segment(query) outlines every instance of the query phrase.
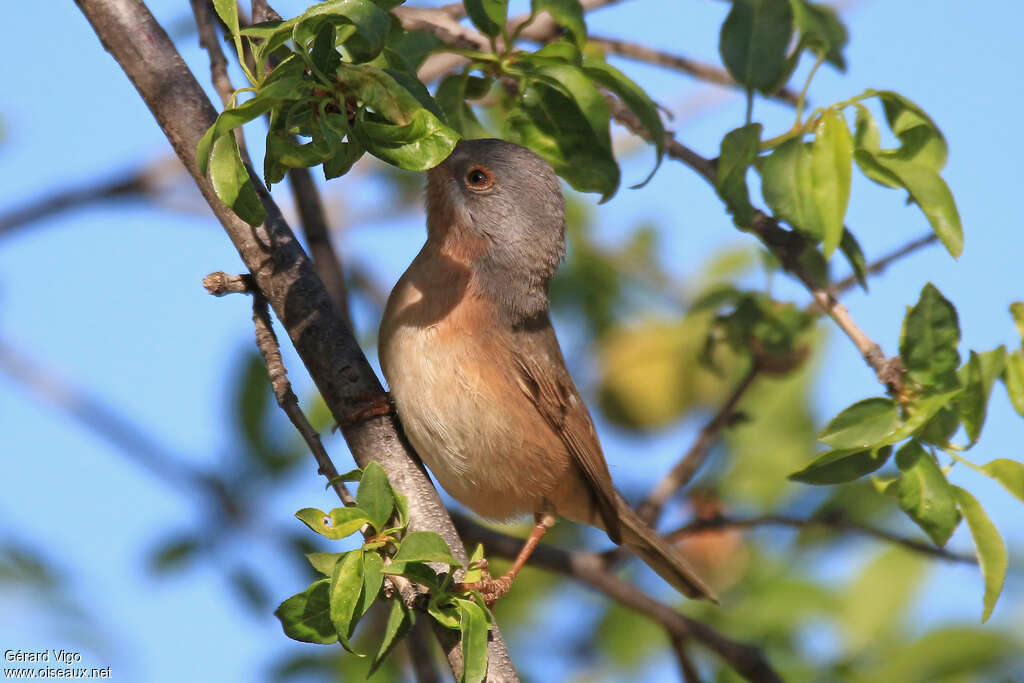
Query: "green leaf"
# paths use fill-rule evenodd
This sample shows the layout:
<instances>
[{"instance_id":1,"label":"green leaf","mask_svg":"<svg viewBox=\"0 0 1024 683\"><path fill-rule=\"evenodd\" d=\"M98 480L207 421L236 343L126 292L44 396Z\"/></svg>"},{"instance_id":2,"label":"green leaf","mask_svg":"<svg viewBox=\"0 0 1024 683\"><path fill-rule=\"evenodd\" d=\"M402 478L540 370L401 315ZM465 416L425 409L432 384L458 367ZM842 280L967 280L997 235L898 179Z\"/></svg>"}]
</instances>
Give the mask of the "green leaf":
<instances>
[{"instance_id":1,"label":"green leaf","mask_svg":"<svg viewBox=\"0 0 1024 683\"><path fill-rule=\"evenodd\" d=\"M486 677L488 660L487 641L489 628L487 616L483 608L471 600L457 599L460 616L461 641L464 667L462 679L463 683L481 683Z\"/></svg>"},{"instance_id":2,"label":"green leaf","mask_svg":"<svg viewBox=\"0 0 1024 683\"><path fill-rule=\"evenodd\" d=\"M406 170L422 171L435 167L449 156L460 138L456 132L443 124L431 113L424 108L411 115L409 123L397 125L369 118L364 110L358 117L356 132L360 142L368 152L385 161Z\"/></svg>"},{"instance_id":3,"label":"green leaf","mask_svg":"<svg viewBox=\"0 0 1024 683\"><path fill-rule=\"evenodd\" d=\"M382 573L386 575L400 575L435 592L439 590L440 584L438 576L430 566L421 562L407 562L395 563L393 562L382 569Z\"/></svg>"},{"instance_id":4,"label":"green leaf","mask_svg":"<svg viewBox=\"0 0 1024 683\"><path fill-rule=\"evenodd\" d=\"M832 420L818 436L819 440L836 449L857 449L868 448L880 443L901 425L901 421L897 404L891 399L875 397L863 400L852 405L844 410Z\"/></svg>"},{"instance_id":5,"label":"green leaf","mask_svg":"<svg viewBox=\"0 0 1024 683\"><path fill-rule=\"evenodd\" d=\"M780 85L780 81L787 68L786 52L793 34L793 14L789 0L734 0L732 7L721 29L719 49L724 65L737 82L749 88L767 93Z\"/></svg>"},{"instance_id":6,"label":"green leaf","mask_svg":"<svg viewBox=\"0 0 1024 683\"><path fill-rule=\"evenodd\" d=\"M878 449L840 449L828 451L818 457L803 469L787 476L791 480L817 485L830 485L851 481L877 470L887 461L892 451L891 446L885 446Z\"/></svg>"},{"instance_id":7,"label":"green leaf","mask_svg":"<svg viewBox=\"0 0 1024 683\"><path fill-rule=\"evenodd\" d=\"M1024 464L1014 460L1001 458L992 461L979 468L979 471L996 480L1009 492L1024 503Z\"/></svg>"},{"instance_id":8,"label":"green leaf","mask_svg":"<svg viewBox=\"0 0 1024 683\"><path fill-rule=\"evenodd\" d=\"M867 264L865 256L858 242L850 230L844 229L843 235L840 244L840 249L847 259L860 286L866 291L868 290L867 279Z\"/></svg>"},{"instance_id":9,"label":"green leaf","mask_svg":"<svg viewBox=\"0 0 1024 683\"><path fill-rule=\"evenodd\" d=\"M356 613L363 587L363 550L357 549L348 552L336 565L330 581L330 618L338 637L339 642L350 652L359 656L365 656L355 650L348 641L361 615Z\"/></svg>"},{"instance_id":10,"label":"green leaf","mask_svg":"<svg viewBox=\"0 0 1024 683\"><path fill-rule=\"evenodd\" d=\"M328 644L338 640L337 634L331 620L329 599L330 591L330 580L324 579L312 584L304 591L289 598L280 604L274 614L280 621L286 635L295 640L311 643Z\"/></svg>"},{"instance_id":11,"label":"green leaf","mask_svg":"<svg viewBox=\"0 0 1024 683\"><path fill-rule=\"evenodd\" d=\"M357 506L364 511L377 533L381 533L385 529L394 509L394 501L387 475L381 465L375 461L371 461L364 469L356 497Z\"/></svg>"},{"instance_id":12,"label":"green leaf","mask_svg":"<svg viewBox=\"0 0 1024 683\"><path fill-rule=\"evenodd\" d=\"M760 139L763 128L761 123L753 123L729 132L722 140L716 172L715 187L717 193L724 202L736 225L742 227L749 226L753 220L754 210L750 202L749 193L746 177L748 170L757 157L760 149Z\"/></svg>"},{"instance_id":13,"label":"green leaf","mask_svg":"<svg viewBox=\"0 0 1024 683\"><path fill-rule=\"evenodd\" d=\"M900 94L890 91L878 91L870 90L865 94L872 94L880 98L890 128L902 144L897 150L886 151L887 155L928 167L936 172L941 171L946 162L948 151L944 137L936 124L919 106Z\"/></svg>"},{"instance_id":14,"label":"green leaf","mask_svg":"<svg viewBox=\"0 0 1024 683\"><path fill-rule=\"evenodd\" d=\"M413 562L436 562L445 564L451 567L461 567L461 563L453 557L447 544L437 533L426 531L415 531L407 534L402 540L398 550L392 559L394 564Z\"/></svg>"},{"instance_id":15,"label":"green leaf","mask_svg":"<svg viewBox=\"0 0 1024 683\"><path fill-rule=\"evenodd\" d=\"M809 146L796 138L782 144L766 157L759 159L758 169L762 178L762 195L776 217L803 231L816 242L824 238L824 224L813 195L813 171Z\"/></svg>"},{"instance_id":16,"label":"green leaf","mask_svg":"<svg viewBox=\"0 0 1024 683\"><path fill-rule=\"evenodd\" d=\"M653 176L659 167L664 156L665 132L657 107L644 90L621 71L601 60L585 57L583 61L583 70L587 77L613 93L634 113L649 134L651 143L656 147L656 164L646 179L630 187L634 190L645 185Z\"/></svg>"},{"instance_id":17,"label":"green leaf","mask_svg":"<svg viewBox=\"0 0 1024 683\"><path fill-rule=\"evenodd\" d=\"M957 399L960 415L971 446L977 442L986 418L988 403L995 380L1002 374L1006 359L1006 348L1001 346L994 350L979 354L971 350L968 362L959 372L960 379L964 389Z\"/></svg>"},{"instance_id":18,"label":"green leaf","mask_svg":"<svg viewBox=\"0 0 1024 683\"><path fill-rule=\"evenodd\" d=\"M486 35L492 38L502 34L507 18L508 0L466 0L464 3L467 15L476 28Z\"/></svg>"},{"instance_id":19,"label":"green leaf","mask_svg":"<svg viewBox=\"0 0 1024 683\"><path fill-rule=\"evenodd\" d=\"M596 132L576 101L546 82L533 81L525 86L516 106L505 117L507 133L510 138L531 149L543 158L577 191L602 193L602 202L613 196L620 182L620 172L612 153L607 124L602 132ZM607 107L602 98L601 104L607 117Z\"/></svg>"},{"instance_id":20,"label":"green leaf","mask_svg":"<svg viewBox=\"0 0 1024 683\"><path fill-rule=\"evenodd\" d=\"M391 18L387 12L368 0L330 0L312 6L296 19L292 28L291 37L295 44L303 47L319 33L323 26L328 24L337 27L352 27L344 31L338 31L339 42L349 54L354 62L358 63L370 61L380 53L386 43L391 26ZM299 52L311 67L317 66L304 49Z\"/></svg>"},{"instance_id":21,"label":"green leaf","mask_svg":"<svg viewBox=\"0 0 1024 683\"><path fill-rule=\"evenodd\" d=\"M239 24L237 4L236 0L213 0L214 9L233 37L239 35Z\"/></svg>"},{"instance_id":22,"label":"green leaf","mask_svg":"<svg viewBox=\"0 0 1024 683\"><path fill-rule=\"evenodd\" d=\"M795 23L801 34L801 42L816 54L825 54L825 60L845 72L846 64L842 51L848 41L848 34L835 9L824 4L809 2L805 0L791 0L791 4Z\"/></svg>"},{"instance_id":23,"label":"green leaf","mask_svg":"<svg viewBox=\"0 0 1024 683\"><path fill-rule=\"evenodd\" d=\"M926 556L895 546L882 550L861 569L848 586L833 589L840 604L836 616L844 637L845 653L848 657L889 638L900 636L910 609L914 603L930 565Z\"/></svg>"},{"instance_id":24,"label":"green leaf","mask_svg":"<svg viewBox=\"0 0 1024 683\"><path fill-rule=\"evenodd\" d=\"M482 544L478 543L470 558L469 567L461 580L465 583L475 583L482 580L482 570L479 565L484 558L484 548Z\"/></svg>"},{"instance_id":25,"label":"green leaf","mask_svg":"<svg viewBox=\"0 0 1024 683\"><path fill-rule=\"evenodd\" d=\"M916 163L879 155L874 158L874 162L886 170L906 188L914 202L921 208L935 233L951 255L956 258L962 254L964 240L961 220L953 197L946 183L936 171Z\"/></svg>"},{"instance_id":26,"label":"green leaf","mask_svg":"<svg viewBox=\"0 0 1024 683\"><path fill-rule=\"evenodd\" d=\"M855 122L854 142L855 146L854 159L865 176L877 183L887 187L896 188L902 187L901 180L876 162L876 157L881 150L880 146L881 142L880 134L876 121L870 111L863 104L856 104L857 115Z\"/></svg>"},{"instance_id":27,"label":"green leaf","mask_svg":"<svg viewBox=\"0 0 1024 683\"><path fill-rule=\"evenodd\" d=\"M215 193L222 202L233 210L235 214L252 226L261 225L266 219L266 213L247 169L242 161L234 135L226 134L214 141L210 154L209 175Z\"/></svg>"},{"instance_id":28,"label":"green leaf","mask_svg":"<svg viewBox=\"0 0 1024 683\"><path fill-rule=\"evenodd\" d=\"M306 555L307 559L315 570L323 574L328 577L332 576L335 568L338 562L346 553L314 552Z\"/></svg>"},{"instance_id":29,"label":"green leaf","mask_svg":"<svg viewBox=\"0 0 1024 683\"><path fill-rule=\"evenodd\" d=\"M340 507L334 509L328 514L316 508L305 508L298 511L295 516L303 522L313 531L333 540L344 538L356 532L365 524L370 522L367 513L358 507Z\"/></svg>"},{"instance_id":30,"label":"green leaf","mask_svg":"<svg viewBox=\"0 0 1024 683\"><path fill-rule=\"evenodd\" d=\"M531 0L531 14L536 15L543 11L548 12L557 24L565 28L579 49L582 50L586 42L587 35L583 9L579 0Z\"/></svg>"},{"instance_id":31,"label":"green leaf","mask_svg":"<svg viewBox=\"0 0 1024 683\"><path fill-rule=\"evenodd\" d=\"M960 362L958 347L960 340L960 329L956 309L931 283L927 283L922 290L919 300L908 312L903 322L900 337L900 354L907 378L913 383L930 391L945 391L960 386L957 372Z\"/></svg>"},{"instance_id":32,"label":"green leaf","mask_svg":"<svg viewBox=\"0 0 1024 683\"><path fill-rule=\"evenodd\" d=\"M1009 310L1014 320L1017 331L1022 343L1022 347L1024 347L1024 302L1014 302L1010 304Z\"/></svg>"},{"instance_id":33,"label":"green leaf","mask_svg":"<svg viewBox=\"0 0 1024 683\"><path fill-rule=\"evenodd\" d=\"M197 146L197 163L200 174L207 175L213 145L232 130L241 125L260 116L271 109L278 100L268 96L257 96L239 105L226 109L219 114L215 122L206 132L200 140Z\"/></svg>"},{"instance_id":34,"label":"green leaf","mask_svg":"<svg viewBox=\"0 0 1024 683\"><path fill-rule=\"evenodd\" d=\"M411 628L415 621L415 614L405 606L401 599L397 597L391 600L392 605L386 625L380 647L371 664L367 677L371 676L391 653L397 644Z\"/></svg>"},{"instance_id":35,"label":"green leaf","mask_svg":"<svg viewBox=\"0 0 1024 683\"><path fill-rule=\"evenodd\" d=\"M384 577L382 572L383 566L383 560L378 552L371 550L363 551L363 587L354 614L356 619L360 618L371 608L378 598Z\"/></svg>"},{"instance_id":36,"label":"green leaf","mask_svg":"<svg viewBox=\"0 0 1024 683\"><path fill-rule=\"evenodd\" d=\"M463 138L469 139L485 137L489 136L488 132L481 124L470 106L465 100L476 94L482 89L485 93L491 83L491 79L472 76L465 74L454 74L446 77L441 81L436 91L435 98L439 106L444 113L448 124L461 134Z\"/></svg>"},{"instance_id":37,"label":"green leaf","mask_svg":"<svg viewBox=\"0 0 1024 683\"><path fill-rule=\"evenodd\" d=\"M901 509L923 529L937 546L944 546L954 531L959 521L954 491L936 462L924 449L917 440L912 440L897 451L895 461L903 476L886 486L885 493L896 498Z\"/></svg>"},{"instance_id":38,"label":"green leaf","mask_svg":"<svg viewBox=\"0 0 1024 683\"><path fill-rule=\"evenodd\" d=\"M976 546L976 553L984 580L985 586L983 605L982 623L986 622L993 610L1002 590L1008 565L1008 556L1005 544L997 529L974 496L961 487L953 487L962 513L967 522Z\"/></svg>"},{"instance_id":39,"label":"green leaf","mask_svg":"<svg viewBox=\"0 0 1024 683\"><path fill-rule=\"evenodd\" d=\"M918 433L925 427L934 416L956 399L962 390L958 389L949 392L938 394L927 394L916 398L905 407L908 415L904 423L883 442L887 444L895 444Z\"/></svg>"},{"instance_id":40,"label":"green leaf","mask_svg":"<svg viewBox=\"0 0 1024 683\"><path fill-rule=\"evenodd\" d=\"M1002 377L1011 403L1018 414L1024 417L1024 352L1018 350L1007 356L1005 362L1006 363Z\"/></svg>"},{"instance_id":41,"label":"green leaf","mask_svg":"<svg viewBox=\"0 0 1024 683\"><path fill-rule=\"evenodd\" d=\"M438 623L447 628L455 630L460 629L460 612L450 593L432 593L427 607L427 611Z\"/></svg>"},{"instance_id":42,"label":"green leaf","mask_svg":"<svg viewBox=\"0 0 1024 683\"><path fill-rule=\"evenodd\" d=\"M849 199L852 174L853 141L841 111L830 109L824 112L816 128L814 141L810 149L810 160L813 182L811 190L821 218L823 233L823 250L828 260L840 244L844 231L844 221Z\"/></svg>"}]
</instances>

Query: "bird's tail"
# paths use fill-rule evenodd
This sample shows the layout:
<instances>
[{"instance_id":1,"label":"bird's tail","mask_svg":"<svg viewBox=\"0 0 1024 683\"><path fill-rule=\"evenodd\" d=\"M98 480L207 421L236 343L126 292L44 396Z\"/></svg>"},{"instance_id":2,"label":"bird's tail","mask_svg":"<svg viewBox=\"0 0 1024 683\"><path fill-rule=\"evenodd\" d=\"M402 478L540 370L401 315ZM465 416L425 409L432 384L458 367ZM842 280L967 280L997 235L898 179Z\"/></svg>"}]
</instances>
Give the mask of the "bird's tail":
<instances>
[{"instance_id":1,"label":"bird's tail","mask_svg":"<svg viewBox=\"0 0 1024 683\"><path fill-rule=\"evenodd\" d=\"M691 598L702 598L717 603L717 598L713 592L681 556L678 550L674 548L643 521L621 496L617 496L623 544L639 557L659 575L681 592Z\"/></svg>"}]
</instances>

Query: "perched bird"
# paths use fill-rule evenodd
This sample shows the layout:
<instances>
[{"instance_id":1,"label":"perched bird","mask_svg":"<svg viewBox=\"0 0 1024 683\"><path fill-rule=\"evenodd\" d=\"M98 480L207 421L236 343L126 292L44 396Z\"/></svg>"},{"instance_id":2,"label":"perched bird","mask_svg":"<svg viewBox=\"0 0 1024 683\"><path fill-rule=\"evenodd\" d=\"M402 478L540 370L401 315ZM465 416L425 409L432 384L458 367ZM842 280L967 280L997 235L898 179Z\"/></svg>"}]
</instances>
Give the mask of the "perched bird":
<instances>
[{"instance_id":1,"label":"perched bird","mask_svg":"<svg viewBox=\"0 0 1024 683\"><path fill-rule=\"evenodd\" d=\"M554 524L555 515L603 528L614 542L626 545L672 585L690 597L711 597L709 590L674 549L641 520L614 488L590 415L567 370L549 315L549 283L565 253L565 206L558 178L550 166L533 152L501 139L460 141L450 156L427 174L427 241L390 294L380 329L379 356L395 407L412 445L446 491L481 516L499 520L534 512L537 524L510 573L478 586L491 601L504 594L547 528Z\"/></svg>"}]
</instances>

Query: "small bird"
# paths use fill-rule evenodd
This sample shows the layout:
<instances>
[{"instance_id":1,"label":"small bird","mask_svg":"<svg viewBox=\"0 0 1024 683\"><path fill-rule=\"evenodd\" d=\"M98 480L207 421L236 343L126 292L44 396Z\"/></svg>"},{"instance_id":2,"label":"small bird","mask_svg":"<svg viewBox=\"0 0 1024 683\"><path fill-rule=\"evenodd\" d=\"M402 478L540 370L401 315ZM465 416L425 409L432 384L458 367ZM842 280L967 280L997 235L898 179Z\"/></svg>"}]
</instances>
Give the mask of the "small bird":
<instances>
[{"instance_id":1,"label":"small bird","mask_svg":"<svg viewBox=\"0 0 1024 683\"><path fill-rule=\"evenodd\" d=\"M603 528L614 542L626 545L667 581L689 597L715 598L681 556L637 515L614 488L590 415L568 372L549 315L549 283L565 253L565 205L558 178L548 163L526 148L498 139L461 140L447 159L427 173L427 241L391 292L379 331L379 356L395 407L411 444L448 494L480 515L497 521L533 512L537 524L508 575L476 585L491 602L504 594L545 531L553 525L557 516Z\"/></svg>"}]
</instances>

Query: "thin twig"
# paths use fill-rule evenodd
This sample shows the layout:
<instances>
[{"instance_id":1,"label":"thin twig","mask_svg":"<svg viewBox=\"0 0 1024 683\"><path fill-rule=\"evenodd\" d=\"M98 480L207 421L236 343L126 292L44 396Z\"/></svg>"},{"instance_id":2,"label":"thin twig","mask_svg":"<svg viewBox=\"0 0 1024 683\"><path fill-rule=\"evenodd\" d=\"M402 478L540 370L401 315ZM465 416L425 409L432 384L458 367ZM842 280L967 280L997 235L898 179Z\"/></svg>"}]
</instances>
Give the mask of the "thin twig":
<instances>
[{"instance_id":1,"label":"thin twig","mask_svg":"<svg viewBox=\"0 0 1024 683\"><path fill-rule=\"evenodd\" d=\"M688 638L669 633L670 643L677 660L683 679L685 683L702 683L699 674L687 650Z\"/></svg>"},{"instance_id":2,"label":"thin twig","mask_svg":"<svg viewBox=\"0 0 1024 683\"><path fill-rule=\"evenodd\" d=\"M867 265L864 270L864 275L872 275L881 273L890 265L896 261L924 247L938 242L938 236L933 233L929 233L907 243L903 246ZM858 280L855 274L851 274L830 286L829 291L834 296L839 296L858 284Z\"/></svg>"},{"instance_id":3,"label":"thin twig","mask_svg":"<svg viewBox=\"0 0 1024 683\"><path fill-rule=\"evenodd\" d=\"M200 44L209 56L212 82L224 106L229 104L234 94L234 88L227 71L228 62L221 48L216 29L217 18L214 12L210 0L190 0L198 31Z\"/></svg>"},{"instance_id":4,"label":"thin twig","mask_svg":"<svg viewBox=\"0 0 1024 683\"><path fill-rule=\"evenodd\" d=\"M714 652L746 680L761 682L776 682L782 680L768 662L763 651L758 647L733 640L704 623L683 615L674 608L651 597L609 571L601 555L588 552L570 552L540 543L531 557L528 564L566 575L591 586L623 606L655 621L674 637L690 639L700 643ZM462 537L468 543L483 543L490 555L511 559L517 556L522 543L520 539L486 528L458 515L453 515Z\"/></svg>"},{"instance_id":5,"label":"thin twig","mask_svg":"<svg viewBox=\"0 0 1024 683\"><path fill-rule=\"evenodd\" d=\"M745 228L758 236L766 247L777 257L784 268L795 276L804 284L819 307L828 314L853 343L884 386L895 395L903 393L902 365L898 357L888 358L879 345L858 326L845 306L802 265L800 257L804 250L813 247L807 240L794 231L786 230L773 218L760 211L755 211L753 221ZM672 132L665 132L666 154L688 165L707 181L714 184L716 177L716 162L698 154L678 141ZM639 136L649 139L650 135L634 113L615 97L606 96L614 118Z\"/></svg>"},{"instance_id":6,"label":"thin twig","mask_svg":"<svg viewBox=\"0 0 1024 683\"><path fill-rule=\"evenodd\" d=\"M726 70L700 61L654 49L642 44L620 39L588 35L588 42L596 44L605 50L623 57L683 72L703 81L733 88L741 88ZM791 105L795 105L799 95L787 87L770 96Z\"/></svg>"},{"instance_id":7,"label":"thin twig","mask_svg":"<svg viewBox=\"0 0 1024 683\"><path fill-rule=\"evenodd\" d=\"M753 383L759 372L759 368L755 363L746 373L717 412L701 430L697 438L686 454L657 485L637 509L638 513L648 524L653 524L658 518L665 503L678 491L685 487L703 464L724 428L730 424L736 415L736 408L741 398Z\"/></svg>"},{"instance_id":8,"label":"thin twig","mask_svg":"<svg viewBox=\"0 0 1024 683\"><path fill-rule=\"evenodd\" d=\"M976 565L978 560L973 556L955 553L918 540L908 538L863 524L838 517L825 517L799 518L780 515L765 515L749 518L737 518L715 517L704 519L698 519L667 535L666 539L672 542L710 530L727 529L748 529L760 526L776 526L797 529L821 528L867 536L904 547L912 551L952 562Z\"/></svg>"}]
</instances>

